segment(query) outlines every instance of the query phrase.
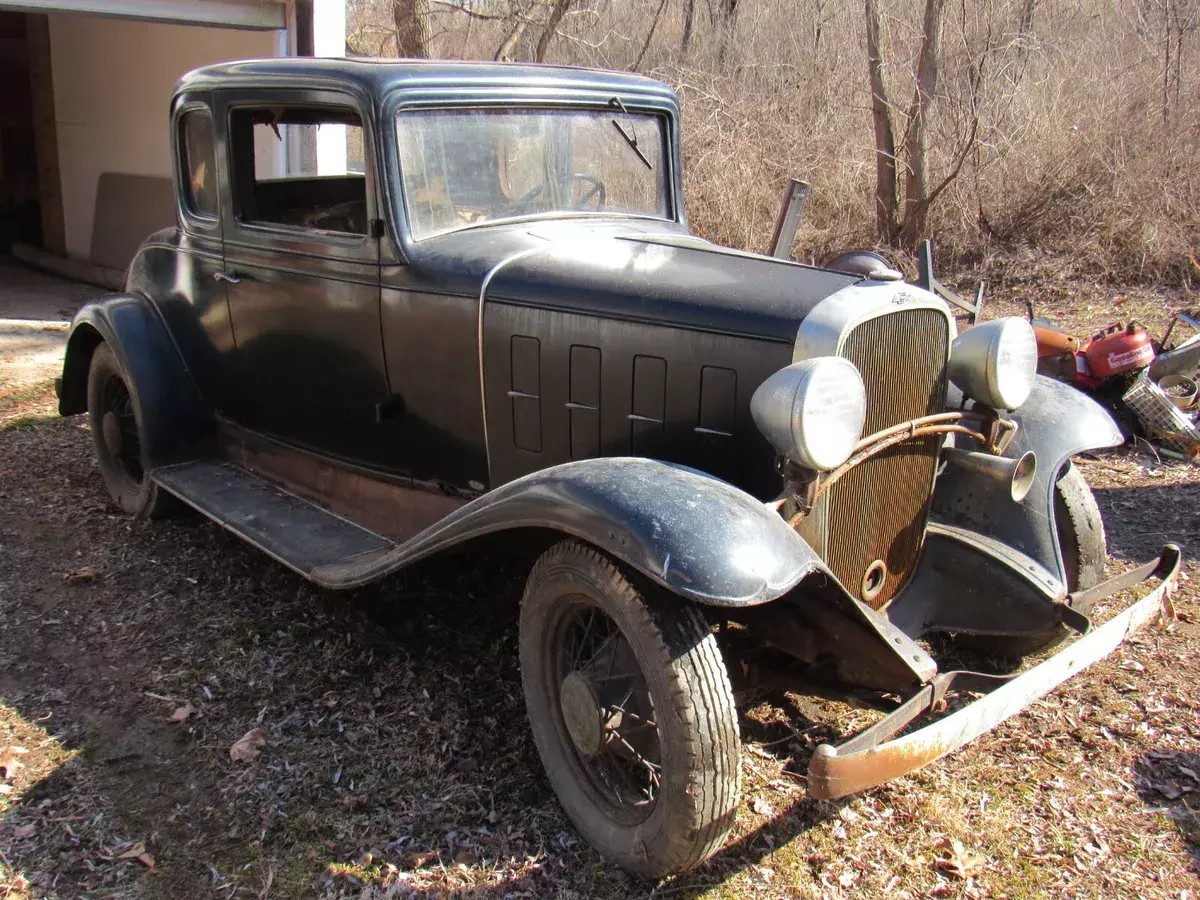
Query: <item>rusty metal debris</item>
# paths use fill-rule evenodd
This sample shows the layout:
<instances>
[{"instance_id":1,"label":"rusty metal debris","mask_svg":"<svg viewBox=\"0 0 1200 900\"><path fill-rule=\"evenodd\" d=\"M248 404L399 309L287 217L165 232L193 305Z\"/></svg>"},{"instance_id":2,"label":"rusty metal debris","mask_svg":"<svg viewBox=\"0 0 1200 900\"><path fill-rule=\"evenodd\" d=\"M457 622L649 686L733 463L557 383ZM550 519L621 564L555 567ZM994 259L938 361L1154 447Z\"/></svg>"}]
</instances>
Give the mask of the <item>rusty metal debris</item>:
<instances>
[{"instance_id":1,"label":"rusty metal debris","mask_svg":"<svg viewBox=\"0 0 1200 900\"><path fill-rule=\"evenodd\" d=\"M1064 623L1086 631L1084 636L1030 670L1005 677L960 670L939 675L883 720L840 746L819 745L809 766L808 787L811 795L819 799L831 799L864 790L913 771L953 751L1000 724L1078 672L1112 653L1123 641L1165 611L1166 595L1178 575L1181 557L1179 547L1168 544L1159 559L1068 598L1067 608L1088 608L1089 604L1157 577L1161 582L1146 596L1094 631L1082 616L1064 616ZM923 714L936 708L950 691L984 692L984 697L926 727L894 740L890 739Z\"/></svg>"}]
</instances>

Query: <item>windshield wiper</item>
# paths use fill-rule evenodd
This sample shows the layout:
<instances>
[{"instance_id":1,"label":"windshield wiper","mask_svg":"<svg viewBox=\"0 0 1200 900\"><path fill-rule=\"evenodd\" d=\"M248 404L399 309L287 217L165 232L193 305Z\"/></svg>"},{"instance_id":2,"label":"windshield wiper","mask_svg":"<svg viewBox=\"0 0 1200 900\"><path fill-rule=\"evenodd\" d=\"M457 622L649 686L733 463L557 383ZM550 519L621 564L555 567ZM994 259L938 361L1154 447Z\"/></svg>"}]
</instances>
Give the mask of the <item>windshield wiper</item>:
<instances>
[{"instance_id":1,"label":"windshield wiper","mask_svg":"<svg viewBox=\"0 0 1200 900\"><path fill-rule=\"evenodd\" d=\"M635 153L641 161L649 170L653 171L653 165L639 147L631 116L619 97L613 96L610 101L610 105L615 106L629 119L629 131L615 118L611 119L612 124L618 132Z\"/></svg>"}]
</instances>

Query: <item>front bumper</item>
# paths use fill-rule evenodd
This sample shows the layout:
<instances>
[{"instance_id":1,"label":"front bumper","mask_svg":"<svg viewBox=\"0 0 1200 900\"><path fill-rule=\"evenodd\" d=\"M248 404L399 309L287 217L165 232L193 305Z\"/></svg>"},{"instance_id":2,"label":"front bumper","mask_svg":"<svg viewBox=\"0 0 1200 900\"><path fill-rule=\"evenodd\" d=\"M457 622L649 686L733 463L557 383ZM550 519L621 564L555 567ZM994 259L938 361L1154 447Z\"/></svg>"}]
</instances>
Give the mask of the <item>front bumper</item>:
<instances>
[{"instance_id":1,"label":"front bumper","mask_svg":"<svg viewBox=\"0 0 1200 900\"><path fill-rule=\"evenodd\" d=\"M1095 630L1077 611L1063 618L1083 635L1065 648L1027 671L1001 676L965 671L954 671L935 676L911 698L872 727L837 747L825 744L818 747L809 766L808 785L810 795L819 799L830 799L862 791L915 770L959 748L1014 715L1081 670L1109 655L1129 636L1151 622L1164 608L1182 562L1178 546L1167 545L1158 559L1068 598L1068 608L1090 608L1091 603L1155 578L1161 581L1150 593ZM959 690L973 691L986 696L925 727L894 739L890 739L921 715L943 704L946 693Z\"/></svg>"}]
</instances>

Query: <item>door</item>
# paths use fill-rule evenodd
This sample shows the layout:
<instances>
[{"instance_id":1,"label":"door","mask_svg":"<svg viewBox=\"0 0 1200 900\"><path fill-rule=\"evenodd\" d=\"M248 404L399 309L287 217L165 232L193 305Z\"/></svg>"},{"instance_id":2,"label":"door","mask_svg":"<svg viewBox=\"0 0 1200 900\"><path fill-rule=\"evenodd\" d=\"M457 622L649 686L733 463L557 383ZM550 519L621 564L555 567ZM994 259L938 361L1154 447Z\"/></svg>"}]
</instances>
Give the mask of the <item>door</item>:
<instances>
[{"instance_id":1,"label":"door","mask_svg":"<svg viewBox=\"0 0 1200 900\"><path fill-rule=\"evenodd\" d=\"M350 96L327 91L267 91L223 96L218 104L225 131L224 151L230 173L223 202L225 269L218 277L225 282L236 348L236 371L245 399L244 425L283 440L346 459L386 465L392 453L378 423L378 411L389 395L380 332L379 240L370 135L360 109Z\"/></svg>"}]
</instances>

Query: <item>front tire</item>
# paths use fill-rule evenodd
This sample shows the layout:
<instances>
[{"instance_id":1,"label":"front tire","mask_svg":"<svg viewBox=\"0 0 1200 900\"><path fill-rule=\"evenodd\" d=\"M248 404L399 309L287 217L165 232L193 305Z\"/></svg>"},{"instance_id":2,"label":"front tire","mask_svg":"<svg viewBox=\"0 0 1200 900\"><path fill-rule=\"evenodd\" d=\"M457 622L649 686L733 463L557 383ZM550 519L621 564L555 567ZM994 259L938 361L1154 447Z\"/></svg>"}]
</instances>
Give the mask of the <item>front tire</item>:
<instances>
[{"instance_id":1,"label":"front tire","mask_svg":"<svg viewBox=\"0 0 1200 900\"><path fill-rule=\"evenodd\" d=\"M539 755L563 808L582 836L598 851L634 875L658 878L698 866L722 845L734 821L740 790L739 736L731 688L713 633L696 607L626 573L598 551L567 540L548 550L536 563L526 583L520 622L520 657L528 716Z\"/></svg>"},{"instance_id":2,"label":"front tire","mask_svg":"<svg viewBox=\"0 0 1200 900\"><path fill-rule=\"evenodd\" d=\"M109 346L103 343L96 347L90 362L88 382L88 418L96 448L99 467L106 486L114 500L125 512L148 518L160 518L170 514L176 507L174 499L149 478L144 454L143 429L129 380Z\"/></svg>"}]
</instances>

